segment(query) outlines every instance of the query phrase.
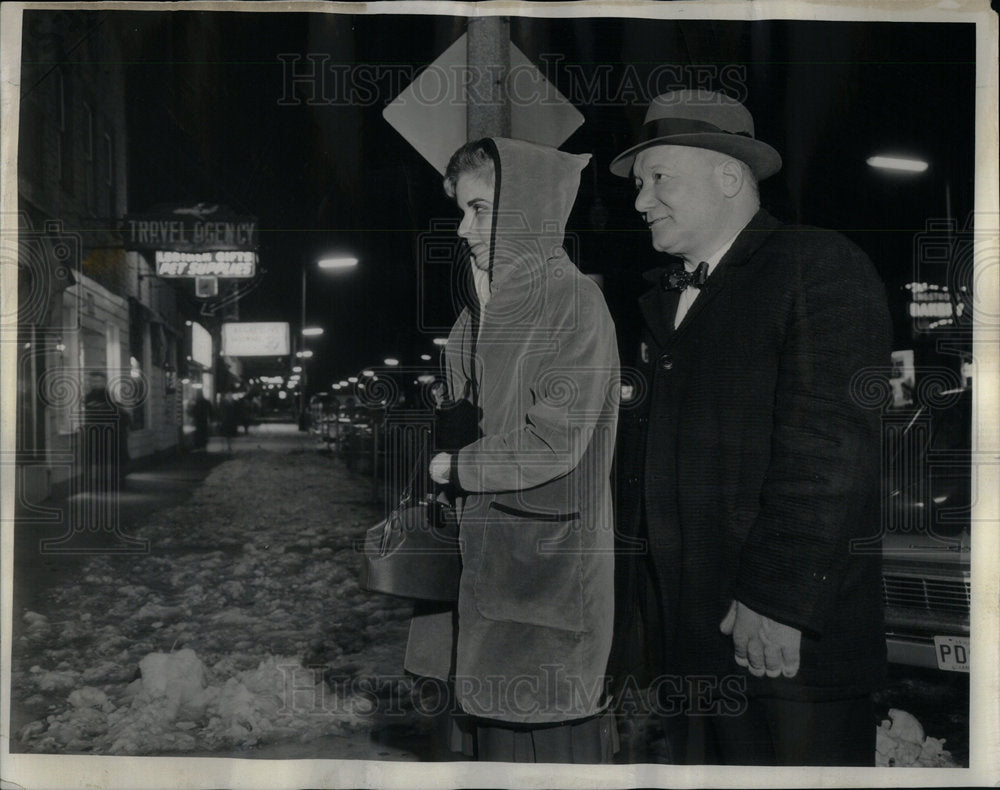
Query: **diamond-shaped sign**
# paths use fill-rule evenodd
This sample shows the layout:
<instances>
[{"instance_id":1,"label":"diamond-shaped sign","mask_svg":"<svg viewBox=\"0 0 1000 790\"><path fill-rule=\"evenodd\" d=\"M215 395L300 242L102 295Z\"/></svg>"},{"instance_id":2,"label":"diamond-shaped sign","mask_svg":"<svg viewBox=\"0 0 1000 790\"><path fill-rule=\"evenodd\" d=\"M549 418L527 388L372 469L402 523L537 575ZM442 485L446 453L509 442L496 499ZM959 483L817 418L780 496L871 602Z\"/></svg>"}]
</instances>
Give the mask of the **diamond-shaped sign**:
<instances>
[{"instance_id":1,"label":"diamond-shaped sign","mask_svg":"<svg viewBox=\"0 0 1000 790\"><path fill-rule=\"evenodd\" d=\"M382 111L384 117L442 176L452 153L467 141L467 100L464 86L469 83L466 36L465 33ZM511 136L518 139L558 147L583 123L583 116L511 41L507 88L511 119Z\"/></svg>"}]
</instances>

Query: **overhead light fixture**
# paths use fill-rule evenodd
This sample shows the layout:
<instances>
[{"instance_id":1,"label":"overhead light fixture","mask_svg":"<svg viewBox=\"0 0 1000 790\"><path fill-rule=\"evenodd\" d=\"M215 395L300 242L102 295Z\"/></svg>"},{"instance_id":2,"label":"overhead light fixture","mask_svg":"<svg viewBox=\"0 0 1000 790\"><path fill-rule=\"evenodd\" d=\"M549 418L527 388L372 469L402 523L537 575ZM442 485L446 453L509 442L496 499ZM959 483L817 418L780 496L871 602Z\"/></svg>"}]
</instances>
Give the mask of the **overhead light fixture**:
<instances>
[{"instance_id":1,"label":"overhead light fixture","mask_svg":"<svg viewBox=\"0 0 1000 790\"><path fill-rule=\"evenodd\" d=\"M444 346L448 343L447 338L440 337L432 339L433 344L437 346Z\"/></svg>"},{"instance_id":2,"label":"overhead light fixture","mask_svg":"<svg viewBox=\"0 0 1000 790\"><path fill-rule=\"evenodd\" d=\"M302 336L320 336L324 333L324 329L321 327L307 327L302 330Z\"/></svg>"},{"instance_id":3,"label":"overhead light fixture","mask_svg":"<svg viewBox=\"0 0 1000 790\"><path fill-rule=\"evenodd\" d=\"M868 165L874 168L901 172L918 173L926 171L929 166L926 161L912 158L881 155L875 155L870 157L866 160Z\"/></svg>"},{"instance_id":4,"label":"overhead light fixture","mask_svg":"<svg viewBox=\"0 0 1000 790\"><path fill-rule=\"evenodd\" d=\"M327 269L342 269L351 268L357 265L358 259L354 257L326 257L317 261L318 268Z\"/></svg>"},{"instance_id":5,"label":"overhead light fixture","mask_svg":"<svg viewBox=\"0 0 1000 790\"><path fill-rule=\"evenodd\" d=\"M428 354L422 354L419 358L423 361L431 361L432 357Z\"/></svg>"},{"instance_id":6,"label":"overhead light fixture","mask_svg":"<svg viewBox=\"0 0 1000 790\"><path fill-rule=\"evenodd\" d=\"M362 375L365 377L370 378L374 376L374 371L369 369L367 369L362 371Z\"/></svg>"},{"instance_id":7,"label":"overhead light fixture","mask_svg":"<svg viewBox=\"0 0 1000 790\"><path fill-rule=\"evenodd\" d=\"M358 378L351 376L353 377L348 377L347 381L351 384L355 384L358 382Z\"/></svg>"},{"instance_id":8,"label":"overhead light fixture","mask_svg":"<svg viewBox=\"0 0 1000 790\"><path fill-rule=\"evenodd\" d=\"M399 365L399 360L395 358L390 357L384 359L383 362L386 366L394 367Z\"/></svg>"}]
</instances>

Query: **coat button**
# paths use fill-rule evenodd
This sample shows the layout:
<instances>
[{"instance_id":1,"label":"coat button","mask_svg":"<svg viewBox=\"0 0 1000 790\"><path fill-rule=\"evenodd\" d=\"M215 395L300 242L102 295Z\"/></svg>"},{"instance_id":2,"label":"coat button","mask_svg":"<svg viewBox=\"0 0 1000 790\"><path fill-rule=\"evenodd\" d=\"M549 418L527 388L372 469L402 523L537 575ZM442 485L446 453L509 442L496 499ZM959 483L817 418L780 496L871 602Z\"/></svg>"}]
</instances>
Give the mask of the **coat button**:
<instances>
[{"instance_id":1,"label":"coat button","mask_svg":"<svg viewBox=\"0 0 1000 790\"><path fill-rule=\"evenodd\" d=\"M662 369L668 371L672 369L674 365L674 363L672 355L666 353L659 356L659 364Z\"/></svg>"},{"instance_id":2,"label":"coat button","mask_svg":"<svg viewBox=\"0 0 1000 790\"><path fill-rule=\"evenodd\" d=\"M627 478L627 484L632 485L637 485L639 482L639 477L637 476L631 476Z\"/></svg>"}]
</instances>

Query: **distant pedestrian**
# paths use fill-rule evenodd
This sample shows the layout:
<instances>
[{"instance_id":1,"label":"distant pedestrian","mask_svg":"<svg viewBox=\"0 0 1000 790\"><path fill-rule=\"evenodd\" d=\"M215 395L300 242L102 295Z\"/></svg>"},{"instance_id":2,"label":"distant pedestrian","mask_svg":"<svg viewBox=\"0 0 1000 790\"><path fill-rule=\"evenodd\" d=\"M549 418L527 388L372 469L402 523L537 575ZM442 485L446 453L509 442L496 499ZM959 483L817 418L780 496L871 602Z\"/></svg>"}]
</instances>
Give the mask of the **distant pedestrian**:
<instances>
[{"instance_id":1,"label":"distant pedestrian","mask_svg":"<svg viewBox=\"0 0 1000 790\"><path fill-rule=\"evenodd\" d=\"M251 404L249 394L244 394L236 403L240 424L242 425L244 434L248 435L251 422Z\"/></svg>"},{"instance_id":2,"label":"distant pedestrian","mask_svg":"<svg viewBox=\"0 0 1000 790\"><path fill-rule=\"evenodd\" d=\"M238 435L239 418L238 405L231 392L224 395L220 405L220 433L226 439L227 453L232 455L232 439Z\"/></svg>"},{"instance_id":3,"label":"distant pedestrian","mask_svg":"<svg viewBox=\"0 0 1000 790\"><path fill-rule=\"evenodd\" d=\"M212 411L211 403L205 397L201 389L198 389L189 407L189 413L194 425L193 447L199 450L206 448L208 440L209 423Z\"/></svg>"},{"instance_id":4,"label":"distant pedestrian","mask_svg":"<svg viewBox=\"0 0 1000 790\"><path fill-rule=\"evenodd\" d=\"M83 425L81 431L82 470L87 479L86 488L94 492L108 492L113 481L117 481L119 489L123 484L129 460L128 439L130 420L128 413L114 399L107 389L107 377L104 373L93 372L88 375L88 389L83 402Z\"/></svg>"}]
</instances>

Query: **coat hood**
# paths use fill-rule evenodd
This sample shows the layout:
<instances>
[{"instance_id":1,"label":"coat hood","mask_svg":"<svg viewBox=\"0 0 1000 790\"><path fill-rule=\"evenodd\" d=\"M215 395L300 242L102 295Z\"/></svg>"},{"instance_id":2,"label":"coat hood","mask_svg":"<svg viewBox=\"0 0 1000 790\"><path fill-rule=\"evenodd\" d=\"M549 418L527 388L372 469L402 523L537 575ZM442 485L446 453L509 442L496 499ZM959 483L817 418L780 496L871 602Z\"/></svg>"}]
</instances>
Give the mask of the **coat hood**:
<instances>
[{"instance_id":1,"label":"coat hood","mask_svg":"<svg viewBox=\"0 0 1000 790\"><path fill-rule=\"evenodd\" d=\"M581 172L590 160L590 154L569 154L554 148L524 141L497 137L490 139L495 168L495 182L491 252L491 290L495 291L516 272L529 273L543 267L546 261L561 254L566 223L577 196Z\"/></svg>"}]
</instances>

